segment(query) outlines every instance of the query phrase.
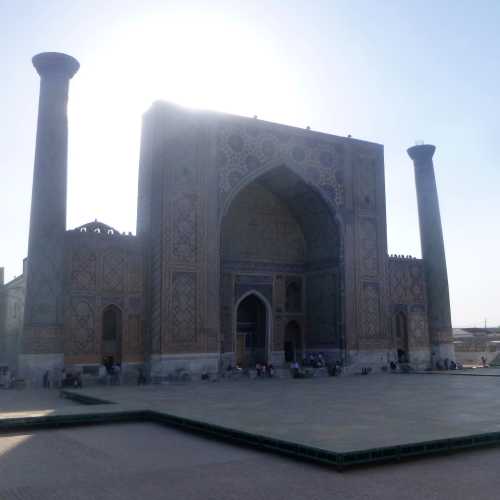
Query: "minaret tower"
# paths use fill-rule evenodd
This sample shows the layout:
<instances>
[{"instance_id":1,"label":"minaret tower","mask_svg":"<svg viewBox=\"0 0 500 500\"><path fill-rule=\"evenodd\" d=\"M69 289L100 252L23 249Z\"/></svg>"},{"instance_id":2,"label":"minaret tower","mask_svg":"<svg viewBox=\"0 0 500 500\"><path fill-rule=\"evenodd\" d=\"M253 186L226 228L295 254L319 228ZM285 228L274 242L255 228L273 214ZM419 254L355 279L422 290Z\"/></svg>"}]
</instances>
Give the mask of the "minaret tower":
<instances>
[{"instance_id":1,"label":"minaret tower","mask_svg":"<svg viewBox=\"0 0 500 500\"><path fill-rule=\"evenodd\" d=\"M48 52L39 54L33 57L33 64L40 77L40 88L30 221L25 312L22 351L19 361L19 367L23 373L38 378L43 370L62 364L63 360L62 348L64 243L66 227L67 169L68 128L67 119L67 105L69 81L79 69L79 62L72 57L61 53Z\"/></svg>"},{"instance_id":2,"label":"minaret tower","mask_svg":"<svg viewBox=\"0 0 500 500\"><path fill-rule=\"evenodd\" d=\"M418 145L410 148L407 151L414 164L420 230L421 248L425 271L428 307L428 318L429 332L432 351L439 359L455 359L452 338L452 331L449 292L446 261L438 197L432 158L436 148L432 145Z\"/></svg>"}]
</instances>

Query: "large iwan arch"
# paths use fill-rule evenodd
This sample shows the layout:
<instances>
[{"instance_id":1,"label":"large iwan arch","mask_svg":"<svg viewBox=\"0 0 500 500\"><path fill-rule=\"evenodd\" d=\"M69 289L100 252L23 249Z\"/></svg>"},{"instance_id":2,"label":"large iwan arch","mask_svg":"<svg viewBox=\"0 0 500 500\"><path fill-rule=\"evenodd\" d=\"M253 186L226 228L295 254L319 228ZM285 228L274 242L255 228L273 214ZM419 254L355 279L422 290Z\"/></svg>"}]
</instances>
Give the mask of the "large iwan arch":
<instances>
[{"instance_id":1,"label":"large iwan arch","mask_svg":"<svg viewBox=\"0 0 500 500\"><path fill-rule=\"evenodd\" d=\"M285 166L280 166L263 173L241 185L239 191L231 197L221 222L221 291L223 338L225 355L235 357L241 350L236 333L238 311L233 306L240 301L240 297L249 291L258 292L269 303L272 313L273 323L270 327L273 333L268 360L278 365L285 362L285 330L288 323L293 320L302 325L305 349L330 352L338 356L343 344L342 307L341 301L342 259L341 231L335 213L317 190L305 182L296 172ZM292 288L299 295L292 304L287 296ZM227 302L231 307L228 315Z\"/></svg>"}]
</instances>

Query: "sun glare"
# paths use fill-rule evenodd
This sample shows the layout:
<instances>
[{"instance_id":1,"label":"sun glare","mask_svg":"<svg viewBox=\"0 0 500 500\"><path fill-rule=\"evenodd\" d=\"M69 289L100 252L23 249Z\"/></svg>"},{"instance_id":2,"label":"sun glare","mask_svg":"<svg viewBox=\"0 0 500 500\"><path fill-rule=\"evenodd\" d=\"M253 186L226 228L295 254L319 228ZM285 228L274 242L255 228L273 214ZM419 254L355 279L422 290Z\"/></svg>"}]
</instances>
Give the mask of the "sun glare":
<instances>
[{"instance_id":1,"label":"sun glare","mask_svg":"<svg viewBox=\"0 0 500 500\"><path fill-rule=\"evenodd\" d=\"M270 109L273 114L285 113L288 94L298 91L290 82L294 81L285 57L279 53L279 47L262 33L251 31L242 23L215 15L184 13L171 16L150 17L116 29L108 46L109 58L101 59L102 68L99 74L118 74L124 78L118 89L127 94L128 98L147 106L154 100L165 99L193 108L214 109L251 115L259 109Z\"/></svg>"},{"instance_id":2,"label":"sun glare","mask_svg":"<svg viewBox=\"0 0 500 500\"><path fill-rule=\"evenodd\" d=\"M199 14L185 11L147 17L119 25L107 31L97 49L80 55L81 69L72 81L69 105L70 122L69 187L68 226L86 223L77 212L93 214L128 231L134 229L135 209L129 202L136 197L141 117L154 101L163 100L198 109L213 110L293 124L303 115L300 79L293 73L300 70L291 64L279 42L265 33L253 31L241 21L217 14ZM123 199L122 208L108 203L110 187L115 189L113 196Z\"/></svg>"}]
</instances>

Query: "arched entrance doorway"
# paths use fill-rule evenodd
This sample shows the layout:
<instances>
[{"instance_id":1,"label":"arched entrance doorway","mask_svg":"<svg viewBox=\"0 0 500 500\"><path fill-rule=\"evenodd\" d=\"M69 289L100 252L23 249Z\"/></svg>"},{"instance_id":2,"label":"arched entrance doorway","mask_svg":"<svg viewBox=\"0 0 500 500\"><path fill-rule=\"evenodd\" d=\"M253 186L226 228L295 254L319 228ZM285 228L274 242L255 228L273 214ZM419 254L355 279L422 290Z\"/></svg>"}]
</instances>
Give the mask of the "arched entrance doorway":
<instances>
[{"instance_id":1,"label":"arched entrance doorway","mask_svg":"<svg viewBox=\"0 0 500 500\"><path fill-rule=\"evenodd\" d=\"M238 320L234 305L237 299L250 291L255 291L268 298L269 309L282 317L284 313L297 321L298 325L308 324L307 333L301 332L302 338L301 348L322 351L338 351L344 348L343 329L342 283L343 279L342 236L340 222L332 206L326 203L322 193L284 164L267 171L244 183L228 197L221 219L220 262L221 276L220 299L221 328L225 349L234 353L236 363L242 360L243 339L235 337ZM267 357L276 364L283 362L284 340L280 324L280 335L269 335ZM268 327L272 332L273 322Z\"/></svg>"},{"instance_id":2,"label":"arched entrance doorway","mask_svg":"<svg viewBox=\"0 0 500 500\"><path fill-rule=\"evenodd\" d=\"M121 363L122 314L120 309L114 305L109 305L104 309L102 317L102 348L101 352L104 364Z\"/></svg>"},{"instance_id":3,"label":"arched entrance doorway","mask_svg":"<svg viewBox=\"0 0 500 500\"><path fill-rule=\"evenodd\" d=\"M302 357L302 345L301 332L300 325L294 320L289 322L286 326L285 331L284 351L285 361L287 362L300 361Z\"/></svg>"},{"instance_id":4,"label":"arched entrance doorway","mask_svg":"<svg viewBox=\"0 0 500 500\"><path fill-rule=\"evenodd\" d=\"M257 294L253 293L248 295L239 302L236 313L237 320L236 329L236 362L239 366L246 367L254 366L258 363L263 364L267 363L268 359L267 353L268 345L268 322L266 306L262 299Z\"/></svg>"},{"instance_id":5,"label":"arched entrance doorway","mask_svg":"<svg viewBox=\"0 0 500 500\"><path fill-rule=\"evenodd\" d=\"M409 363L409 355L407 323L407 318L404 312L401 311L396 314L395 318L396 334L396 344L398 360L399 363Z\"/></svg>"}]
</instances>

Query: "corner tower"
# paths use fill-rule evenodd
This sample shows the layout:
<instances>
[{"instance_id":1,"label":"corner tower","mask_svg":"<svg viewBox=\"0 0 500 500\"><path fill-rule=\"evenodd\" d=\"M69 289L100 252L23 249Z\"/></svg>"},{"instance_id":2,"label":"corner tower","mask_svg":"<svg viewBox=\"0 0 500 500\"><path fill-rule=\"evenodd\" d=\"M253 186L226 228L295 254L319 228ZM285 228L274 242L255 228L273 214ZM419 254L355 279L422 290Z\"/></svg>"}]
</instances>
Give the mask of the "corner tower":
<instances>
[{"instance_id":1,"label":"corner tower","mask_svg":"<svg viewBox=\"0 0 500 500\"><path fill-rule=\"evenodd\" d=\"M22 352L19 365L22 372L35 378L43 370L63 363L62 345L64 238L66 227L67 159L68 128L67 119L67 105L69 81L79 69L79 62L69 55L51 52L34 55L32 62L40 77L40 88L29 234L27 283Z\"/></svg>"},{"instance_id":2,"label":"corner tower","mask_svg":"<svg viewBox=\"0 0 500 500\"><path fill-rule=\"evenodd\" d=\"M432 158L436 148L432 145L419 145L410 147L407 151L414 164L419 220L422 257L424 262L428 305L428 319L430 340L432 352L441 359L447 358L454 359L450 305L447 270L443 236L438 197Z\"/></svg>"}]
</instances>

